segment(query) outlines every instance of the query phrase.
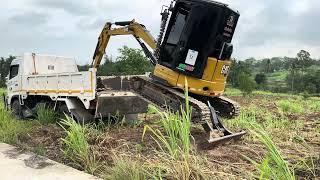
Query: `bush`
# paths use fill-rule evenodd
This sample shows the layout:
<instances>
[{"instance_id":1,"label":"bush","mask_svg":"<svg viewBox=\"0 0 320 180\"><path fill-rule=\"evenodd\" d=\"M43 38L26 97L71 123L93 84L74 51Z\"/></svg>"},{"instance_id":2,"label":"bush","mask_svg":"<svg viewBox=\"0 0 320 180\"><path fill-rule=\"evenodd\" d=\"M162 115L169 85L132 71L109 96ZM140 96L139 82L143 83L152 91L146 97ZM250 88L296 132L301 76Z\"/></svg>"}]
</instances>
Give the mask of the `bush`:
<instances>
[{"instance_id":1,"label":"bush","mask_svg":"<svg viewBox=\"0 0 320 180\"><path fill-rule=\"evenodd\" d=\"M265 84L267 80L267 78L265 74L257 74L255 77L255 82L259 85Z\"/></svg>"},{"instance_id":2,"label":"bush","mask_svg":"<svg viewBox=\"0 0 320 180\"><path fill-rule=\"evenodd\" d=\"M243 73L239 76L239 88L242 92L244 96L247 95L251 95L254 90L256 86L256 85L255 81L247 74Z\"/></svg>"}]
</instances>

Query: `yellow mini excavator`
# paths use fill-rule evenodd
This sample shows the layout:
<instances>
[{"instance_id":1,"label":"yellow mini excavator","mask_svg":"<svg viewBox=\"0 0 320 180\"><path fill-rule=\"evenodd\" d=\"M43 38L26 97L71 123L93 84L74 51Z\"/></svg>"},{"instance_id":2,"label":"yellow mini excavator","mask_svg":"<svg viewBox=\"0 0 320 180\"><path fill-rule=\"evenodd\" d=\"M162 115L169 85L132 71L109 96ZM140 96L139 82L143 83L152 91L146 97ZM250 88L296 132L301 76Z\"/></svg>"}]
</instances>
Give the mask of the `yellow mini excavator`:
<instances>
[{"instance_id":1,"label":"yellow mini excavator","mask_svg":"<svg viewBox=\"0 0 320 180\"><path fill-rule=\"evenodd\" d=\"M232 133L223 126L219 116L230 118L239 115L240 108L239 104L223 96L227 78L231 64L230 59L233 51L232 38L240 15L225 4L208 0L174 0L169 7L164 6L161 13L162 19L160 33L157 39L154 39L145 26L134 21L107 23L100 34L97 46L94 55L92 65L94 68L98 68L100 64L111 36L124 35L132 35L138 42L141 46L144 52L154 66L154 70L150 77L146 77L136 76L131 78L131 84L132 90L149 101L161 107L165 106L173 110L179 111L184 101L185 79L188 83L189 103L192 108L192 121L195 123L200 123L210 135L209 143L217 143L226 141L243 136L246 132Z\"/></svg>"}]
</instances>

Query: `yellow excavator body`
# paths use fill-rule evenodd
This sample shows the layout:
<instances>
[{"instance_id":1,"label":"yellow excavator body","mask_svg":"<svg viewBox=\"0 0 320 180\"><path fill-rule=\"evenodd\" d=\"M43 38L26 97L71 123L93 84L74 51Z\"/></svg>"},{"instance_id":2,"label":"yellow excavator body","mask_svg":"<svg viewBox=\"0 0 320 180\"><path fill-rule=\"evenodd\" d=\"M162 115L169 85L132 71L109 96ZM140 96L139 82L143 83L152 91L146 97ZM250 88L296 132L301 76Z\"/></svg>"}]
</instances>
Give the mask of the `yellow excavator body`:
<instances>
[{"instance_id":1,"label":"yellow excavator body","mask_svg":"<svg viewBox=\"0 0 320 180\"><path fill-rule=\"evenodd\" d=\"M153 74L154 76L164 80L171 86L174 88L178 88L184 91L185 79L188 83L188 91L195 94L203 96L216 97L223 95L226 86L227 78L227 72L222 72L227 70L231 65L231 61L220 61L214 58L208 58L207 64L204 71L202 78L200 79L188 76L185 75L173 70L159 64L156 65Z\"/></svg>"}]
</instances>

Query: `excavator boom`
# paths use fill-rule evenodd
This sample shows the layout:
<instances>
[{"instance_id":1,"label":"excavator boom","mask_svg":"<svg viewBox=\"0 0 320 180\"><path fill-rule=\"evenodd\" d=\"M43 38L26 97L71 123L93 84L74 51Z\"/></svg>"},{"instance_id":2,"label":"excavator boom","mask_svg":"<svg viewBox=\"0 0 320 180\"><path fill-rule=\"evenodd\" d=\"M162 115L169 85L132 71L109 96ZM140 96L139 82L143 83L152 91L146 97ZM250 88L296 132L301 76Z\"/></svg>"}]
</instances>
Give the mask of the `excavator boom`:
<instances>
[{"instance_id":1,"label":"excavator boom","mask_svg":"<svg viewBox=\"0 0 320 180\"><path fill-rule=\"evenodd\" d=\"M134 36L145 52L147 56L153 55L152 54L141 40L142 39L148 46L154 50L156 49L156 41L150 33L145 27L144 25L135 22L135 20L130 21L118 22L114 23L114 25L121 26L121 27L112 28L113 23L107 22L105 25L98 39L98 41L94 54L92 63L92 67L97 69L100 65L103 57L111 36L127 35L131 35Z\"/></svg>"}]
</instances>

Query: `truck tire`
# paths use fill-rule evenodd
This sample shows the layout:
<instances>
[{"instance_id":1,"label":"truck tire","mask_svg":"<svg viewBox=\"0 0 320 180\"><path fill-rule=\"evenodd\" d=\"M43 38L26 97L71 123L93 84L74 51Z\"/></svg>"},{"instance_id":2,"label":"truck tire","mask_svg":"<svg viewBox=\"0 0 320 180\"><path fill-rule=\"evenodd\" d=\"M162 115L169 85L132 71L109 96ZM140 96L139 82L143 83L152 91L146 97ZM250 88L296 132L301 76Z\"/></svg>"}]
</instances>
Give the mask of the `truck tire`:
<instances>
[{"instance_id":1,"label":"truck tire","mask_svg":"<svg viewBox=\"0 0 320 180\"><path fill-rule=\"evenodd\" d=\"M67 118L65 116L73 117L72 116L72 115L67 106L65 103L62 103L58 108L58 112L62 117L63 118Z\"/></svg>"},{"instance_id":2,"label":"truck tire","mask_svg":"<svg viewBox=\"0 0 320 180\"><path fill-rule=\"evenodd\" d=\"M21 107L20 103L18 99L17 99L13 100L13 101L11 105L11 109L14 116L17 120L22 120L23 118L22 109L22 105Z\"/></svg>"}]
</instances>

